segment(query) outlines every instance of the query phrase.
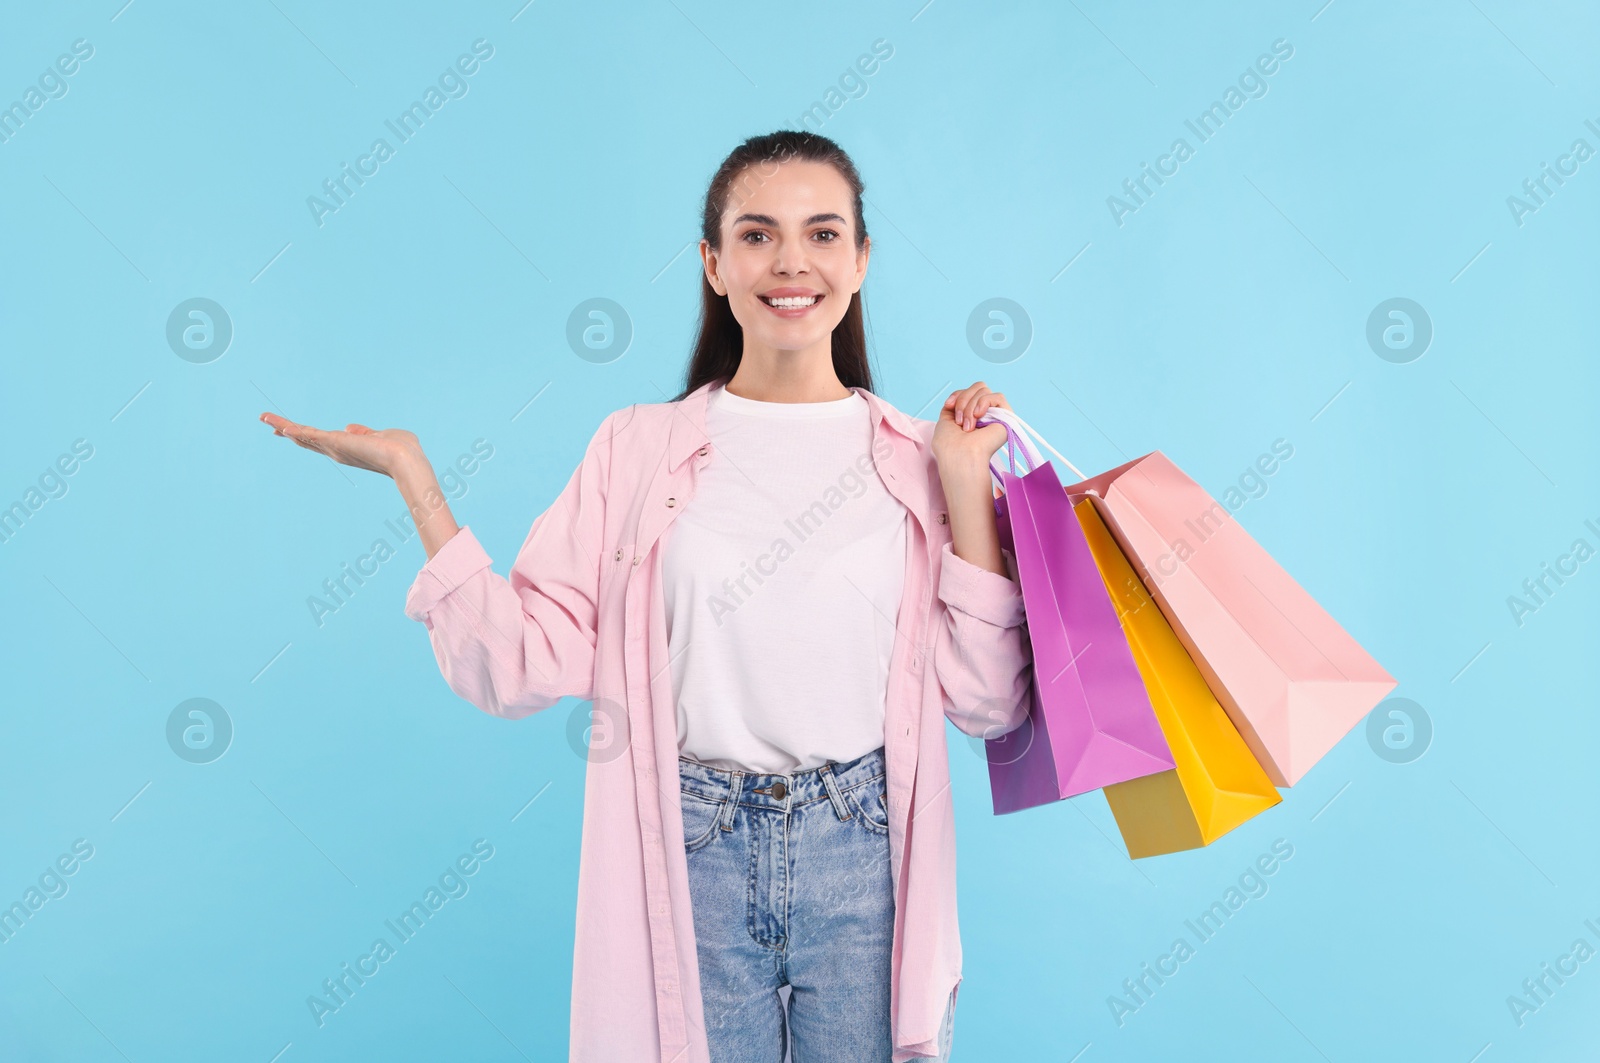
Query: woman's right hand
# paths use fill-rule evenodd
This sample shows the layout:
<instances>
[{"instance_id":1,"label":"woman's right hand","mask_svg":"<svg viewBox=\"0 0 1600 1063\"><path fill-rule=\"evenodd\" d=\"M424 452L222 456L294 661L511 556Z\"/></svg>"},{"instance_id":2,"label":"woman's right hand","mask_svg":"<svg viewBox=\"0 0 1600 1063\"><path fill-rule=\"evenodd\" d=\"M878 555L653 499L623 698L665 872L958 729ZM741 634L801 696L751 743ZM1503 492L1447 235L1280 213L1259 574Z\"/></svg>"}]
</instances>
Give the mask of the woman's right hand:
<instances>
[{"instance_id":1,"label":"woman's right hand","mask_svg":"<svg viewBox=\"0 0 1600 1063\"><path fill-rule=\"evenodd\" d=\"M260 420L272 427L276 435L288 437L301 447L321 453L339 463L384 474L394 480L410 512L428 557L432 558L459 530L432 469L415 434L401 429L374 430L361 424L348 424L345 430L322 430L298 424L271 413L261 413Z\"/></svg>"},{"instance_id":2,"label":"woman's right hand","mask_svg":"<svg viewBox=\"0 0 1600 1063\"><path fill-rule=\"evenodd\" d=\"M272 427L276 435L289 437L300 447L322 453L338 463L381 473L399 481L401 473L427 464L419 441L413 433L402 429L374 430L366 426L352 423L343 431L318 429L296 423L274 414L263 412L259 419Z\"/></svg>"}]
</instances>

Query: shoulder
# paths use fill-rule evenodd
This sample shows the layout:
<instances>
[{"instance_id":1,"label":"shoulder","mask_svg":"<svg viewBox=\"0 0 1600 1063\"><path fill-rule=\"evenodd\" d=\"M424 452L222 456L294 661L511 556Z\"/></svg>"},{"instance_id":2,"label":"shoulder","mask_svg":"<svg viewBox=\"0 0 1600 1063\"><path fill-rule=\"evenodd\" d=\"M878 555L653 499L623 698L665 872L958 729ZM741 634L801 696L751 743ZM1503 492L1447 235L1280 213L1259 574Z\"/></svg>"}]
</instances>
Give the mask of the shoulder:
<instances>
[{"instance_id":1,"label":"shoulder","mask_svg":"<svg viewBox=\"0 0 1600 1063\"><path fill-rule=\"evenodd\" d=\"M675 405L672 401L651 403L636 403L614 410L603 419L595 433L592 445L602 446L609 450L631 450L662 446L670 428Z\"/></svg>"},{"instance_id":2,"label":"shoulder","mask_svg":"<svg viewBox=\"0 0 1600 1063\"><path fill-rule=\"evenodd\" d=\"M930 453L936 421L907 414L882 397L863 389L859 392L868 402L875 416L879 416L893 430L909 440L921 451Z\"/></svg>"}]
</instances>

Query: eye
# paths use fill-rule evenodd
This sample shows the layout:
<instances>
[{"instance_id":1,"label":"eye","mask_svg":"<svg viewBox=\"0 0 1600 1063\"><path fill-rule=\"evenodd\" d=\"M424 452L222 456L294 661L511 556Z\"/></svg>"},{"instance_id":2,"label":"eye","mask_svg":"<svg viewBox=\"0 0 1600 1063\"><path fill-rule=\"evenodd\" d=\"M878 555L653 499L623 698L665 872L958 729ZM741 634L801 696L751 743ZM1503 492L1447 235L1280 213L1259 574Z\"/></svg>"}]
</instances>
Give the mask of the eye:
<instances>
[{"instance_id":1,"label":"eye","mask_svg":"<svg viewBox=\"0 0 1600 1063\"><path fill-rule=\"evenodd\" d=\"M825 236L829 238L826 242L837 242L839 238L839 234L832 230L822 230L813 235L820 237Z\"/></svg>"},{"instance_id":2,"label":"eye","mask_svg":"<svg viewBox=\"0 0 1600 1063\"><path fill-rule=\"evenodd\" d=\"M750 242L750 237L760 237L766 240L766 234L759 230L750 230L741 236L741 240L745 242Z\"/></svg>"}]
</instances>

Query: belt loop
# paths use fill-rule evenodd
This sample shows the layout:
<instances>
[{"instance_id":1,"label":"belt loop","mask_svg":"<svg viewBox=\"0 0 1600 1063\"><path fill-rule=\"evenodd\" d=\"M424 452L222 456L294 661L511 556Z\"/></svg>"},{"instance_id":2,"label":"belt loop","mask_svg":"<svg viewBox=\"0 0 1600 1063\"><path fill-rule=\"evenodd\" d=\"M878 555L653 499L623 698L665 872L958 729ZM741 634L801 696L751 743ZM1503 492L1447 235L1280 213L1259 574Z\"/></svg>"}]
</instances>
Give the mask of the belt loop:
<instances>
[{"instance_id":1,"label":"belt loop","mask_svg":"<svg viewBox=\"0 0 1600 1063\"><path fill-rule=\"evenodd\" d=\"M731 789L725 801L723 809L719 819L721 829L725 831L732 831L734 816L742 794L742 784L744 773L736 769L732 771L731 782Z\"/></svg>"},{"instance_id":2,"label":"belt loop","mask_svg":"<svg viewBox=\"0 0 1600 1063\"><path fill-rule=\"evenodd\" d=\"M833 764L830 762L820 766L819 773L838 817L842 821L846 821L852 818L852 813L844 800L833 773Z\"/></svg>"}]
</instances>

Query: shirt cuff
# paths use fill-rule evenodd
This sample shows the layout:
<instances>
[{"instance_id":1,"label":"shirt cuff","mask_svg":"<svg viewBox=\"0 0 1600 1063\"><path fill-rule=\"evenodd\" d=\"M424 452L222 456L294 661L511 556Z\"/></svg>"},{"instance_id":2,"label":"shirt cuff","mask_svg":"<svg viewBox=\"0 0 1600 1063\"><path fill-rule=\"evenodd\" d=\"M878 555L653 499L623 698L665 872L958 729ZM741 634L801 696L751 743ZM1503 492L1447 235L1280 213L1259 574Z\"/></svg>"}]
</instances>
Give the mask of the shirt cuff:
<instances>
[{"instance_id":1,"label":"shirt cuff","mask_svg":"<svg viewBox=\"0 0 1600 1063\"><path fill-rule=\"evenodd\" d=\"M946 541L941 548L942 558L938 595L947 605L999 627L1016 627L1025 620L1023 597L1019 583L1007 577L980 567L954 554L952 544ZM1008 558L1008 568L1014 569ZM1002 548L1003 557L1008 553Z\"/></svg>"},{"instance_id":2,"label":"shirt cuff","mask_svg":"<svg viewBox=\"0 0 1600 1063\"><path fill-rule=\"evenodd\" d=\"M404 608L405 616L422 622L440 600L478 572L490 566L491 560L467 526L462 526L421 568L408 591Z\"/></svg>"}]
</instances>

